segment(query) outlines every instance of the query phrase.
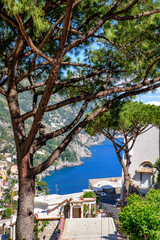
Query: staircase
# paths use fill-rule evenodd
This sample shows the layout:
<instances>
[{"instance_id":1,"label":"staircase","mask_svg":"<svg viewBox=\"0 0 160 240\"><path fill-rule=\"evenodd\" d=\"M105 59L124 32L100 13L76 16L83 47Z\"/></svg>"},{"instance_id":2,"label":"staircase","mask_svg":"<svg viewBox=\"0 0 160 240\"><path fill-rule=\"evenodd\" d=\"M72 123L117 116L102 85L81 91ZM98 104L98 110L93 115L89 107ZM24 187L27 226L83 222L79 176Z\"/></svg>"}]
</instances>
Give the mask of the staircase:
<instances>
[{"instance_id":1,"label":"staircase","mask_svg":"<svg viewBox=\"0 0 160 240\"><path fill-rule=\"evenodd\" d=\"M101 240L99 239L117 240L117 236L115 226L113 220L113 218L109 217L105 218L80 218L66 219L63 233L61 239L62 240Z\"/></svg>"}]
</instances>

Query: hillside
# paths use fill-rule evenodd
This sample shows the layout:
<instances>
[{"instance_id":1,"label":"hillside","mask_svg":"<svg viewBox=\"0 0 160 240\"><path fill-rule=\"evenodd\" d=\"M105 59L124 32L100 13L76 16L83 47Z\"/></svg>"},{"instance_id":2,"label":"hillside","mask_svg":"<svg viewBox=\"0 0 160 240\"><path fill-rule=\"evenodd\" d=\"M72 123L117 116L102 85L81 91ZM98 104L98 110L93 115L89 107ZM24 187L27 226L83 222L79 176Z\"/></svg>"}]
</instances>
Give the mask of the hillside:
<instances>
[{"instance_id":1,"label":"hillside","mask_svg":"<svg viewBox=\"0 0 160 240\"><path fill-rule=\"evenodd\" d=\"M15 150L13 134L12 132L12 128L10 120L9 112L7 107L7 103L6 103L4 98L2 97L0 97L0 151L1 153L8 152L14 155L15 153L14 148Z\"/></svg>"},{"instance_id":2,"label":"hillside","mask_svg":"<svg viewBox=\"0 0 160 240\"><path fill-rule=\"evenodd\" d=\"M0 96L0 153L4 153L6 152L10 153L16 164L16 159L15 154L16 156L14 141L8 108L4 98ZM66 162L74 162L79 161L80 157L84 157L91 156L89 151L86 147L94 144L93 139L89 135L83 132L79 134L63 153L61 154L60 158L56 161L55 166L59 163ZM52 112L46 113L43 119L43 123L45 126L45 131L48 132L59 129L59 128L68 124L74 119L78 111L79 107L75 106L71 107L70 106L54 111L54 115ZM46 145L41 148L34 156L34 165L43 162L46 158L46 157L50 155L56 147L62 140L64 136L48 141ZM26 93L26 94L20 97L20 107L23 114L23 111L31 110L32 105L30 93ZM57 95L51 99L50 104L55 103L58 99L58 101L62 98ZM26 123L26 133L29 129L32 121L32 119L29 119ZM96 141L98 139L94 139Z\"/></svg>"}]
</instances>

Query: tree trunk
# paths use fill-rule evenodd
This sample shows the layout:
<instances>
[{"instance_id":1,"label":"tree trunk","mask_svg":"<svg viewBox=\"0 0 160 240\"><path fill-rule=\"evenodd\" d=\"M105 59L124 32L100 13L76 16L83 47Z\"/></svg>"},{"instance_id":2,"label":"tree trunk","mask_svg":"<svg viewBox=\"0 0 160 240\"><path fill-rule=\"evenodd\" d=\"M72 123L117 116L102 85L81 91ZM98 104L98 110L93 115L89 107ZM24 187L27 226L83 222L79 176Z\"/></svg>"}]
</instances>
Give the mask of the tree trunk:
<instances>
[{"instance_id":1,"label":"tree trunk","mask_svg":"<svg viewBox=\"0 0 160 240\"><path fill-rule=\"evenodd\" d=\"M30 176L29 173L29 167L27 163L28 163L29 158L29 154L23 158L22 163L20 163L19 169L20 167L19 176L19 190L18 209L17 213L16 232L16 240L33 240L34 238L34 205L35 185L35 181L34 176Z\"/></svg>"},{"instance_id":2,"label":"tree trunk","mask_svg":"<svg viewBox=\"0 0 160 240\"><path fill-rule=\"evenodd\" d=\"M127 159L126 160L126 165L125 163L122 156L121 155L119 149L118 149L116 144L114 140L114 136L113 139L111 139L112 142L114 147L119 161L122 167L124 176L124 183L122 187L123 187L122 192L122 205L121 203L122 208L126 206L127 204L127 198L129 194L129 179L130 181L129 172L130 160L128 152L130 151L125 152L127 153L126 155Z\"/></svg>"},{"instance_id":3,"label":"tree trunk","mask_svg":"<svg viewBox=\"0 0 160 240\"><path fill-rule=\"evenodd\" d=\"M126 168L124 169L123 167L124 175L124 182L123 186L122 199L122 208L124 208L127 204L127 198L129 194L129 183L130 177L129 176L128 169Z\"/></svg>"},{"instance_id":4,"label":"tree trunk","mask_svg":"<svg viewBox=\"0 0 160 240\"><path fill-rule=\"evenodd\" d=\"M160 181L158 179L157 181L156 188L159 189L160 189Z\"/></svg>"},{"instance_id":5,"label":"tree trunk","mask_svg":"<svg viewBox=\"0 0 160 240\"><path fill-rule=\"evenodd\" d=\"M124 208L127 204L127 198L129 194L129 183L130 179L129 172L129 167L131 163L130 158L128 146L128 143L125 147L124 151L125 153L126 158L126 162L125 166L121 166L123 167L124 177L123 193L122 196L122 208ZM125 137L125 142L127 142L126 135Z\"/></svg>"}]
</instances>

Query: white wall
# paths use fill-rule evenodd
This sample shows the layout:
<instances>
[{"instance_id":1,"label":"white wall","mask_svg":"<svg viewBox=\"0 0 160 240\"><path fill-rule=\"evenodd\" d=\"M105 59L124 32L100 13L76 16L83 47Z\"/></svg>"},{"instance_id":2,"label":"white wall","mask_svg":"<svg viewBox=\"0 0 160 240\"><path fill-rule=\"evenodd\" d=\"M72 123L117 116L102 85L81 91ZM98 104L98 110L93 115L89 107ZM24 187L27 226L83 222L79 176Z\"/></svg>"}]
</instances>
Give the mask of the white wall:
<instances>
[{"instance_id":1,"label":"white wall","mask_svg":"<svg viewBox=\"0 0 160 240\"><path fill-rule=\"evenodd\" d=\"M160 131L158 128L154 127L153 127L145 133L139 136L138 137L133 148L131 152L132 157L131 158L131 163L129 171L132 179L138 182L139 184L140 177L140 173L137 173L136 170L140 167L141 163L145 161L149 161L153 163L160 157Z\"/></svg>"}]
</instances>

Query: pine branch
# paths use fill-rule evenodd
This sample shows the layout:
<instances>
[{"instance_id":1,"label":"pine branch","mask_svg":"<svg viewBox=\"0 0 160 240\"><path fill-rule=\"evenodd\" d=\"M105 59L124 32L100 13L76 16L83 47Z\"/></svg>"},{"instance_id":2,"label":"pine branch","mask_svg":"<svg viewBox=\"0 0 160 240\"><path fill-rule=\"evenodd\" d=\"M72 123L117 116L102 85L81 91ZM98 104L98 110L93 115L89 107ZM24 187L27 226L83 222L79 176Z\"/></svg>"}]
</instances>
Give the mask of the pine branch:
<instances>
[{"instance_id":1,"label":"pine branch","mask_svg":"<svg viewBox=\"0 0 160 240\"><path fill-rule=\"evenodd\" d=\"M5 13L1 11L0 12L0 16L3 18L13 26L18 30L19 30L19 28L17 22Z\"/></svg>"},{"instance_id":2,"label":"pine branch","mask_svg":"<svg viewBox=\"0 0 160 240\"><path fill-rule=\"evenodd\" d=\"M27 91L35 89L46 85L46 82L41 82L39 83L31 85L33 86L29 86L22 88L18 89L18 93Z\"/></svg>"},{"instance_id":3,"label":"pine branch","mask_svg":"<svg viewBox=\"0 0 160 240\"><path fill-rule=\"evenodd\" d=\"M5 90L0 87L0 92L3 96L7 97L7 94Z\"/></svg>"},{"instance_id":4,"label":"pine branch","mask_svg":"<svg viewBox=\"0 0 160 240\"><path fill-rule=\"evenodd\" d=\"M87 101L86 101L81 108L75 119L68 125L62 128L44 135L42 136L40 136L36 139L34 141L31 148L33 150L31 150L33 154L40 148L44 145L45 145L48 140L51 139L52 139L61 135L69 131L75 127L75 126L80 120L83 115L83 114L87 107L88 103Z\"/></svg>"},{"instance_id":5,"label":"pine branch","mask_svg":"<svg viewBox=\"0 0 160 240\"><path fill-rule=\"evenodd\" d=\"M159 61L160 61L160 57L157 57L148 67L146 71L146 73L143 81L146 82L146 81L148 77L149 72L154 65L155 64Z\"/></svg>"},{"instance_id":6,"label":"pine branch","mask_svg":"<svg viewBox=\"0 0 160 240\"><path fill-rule=\"evenodd\" d=\"M35 54L40 56L41 57L45 59L50 63L52 64L54 63L54 59L48 56L38 49L34 44L31 39L28 35L24 27L21 17L17 14L15 15L17 16L15 16L19 25L21 32L25 39L27 43Z\"/></svg>"},{"instance_id":7,"label":"pine branch","mask_svg":"<svg viewBox=\"0 0 160 240\"><path fill-rule=\"evenodd\" d=\"M74 1L75 0L68 0L67 3L66 9L65 13L64 22L62 33L60 38L59 45L58 54L60 54L60 56L63 51L64 46L68 36L68 32L70 27L71 19L72 12L72 8Z\"/></svg>"},{"instance_id":8,"label":"pine branch","mask_svg":"<svg viewBox=\"0 0 160 240\"><path fill-rule=\"evenodd\" d=\"M126 97L130 96L130 93L132 92L125 92L111 100L107 102L104 106L99 108L94 111L88 116L83 120L73 129L71 131L62 142L49 157L46 161L37 166L32 168L31 171L31 172L34 176L40 173L46 169L51 165L54 163L54 162L66 148L69 144L74 138L88 123L89 122L94 120L94 118L100 114L109 110L111 106L115 104ZM117 154L119 160L122 165L122 167L126 167L119 153ZM139 94L139 90L133 92L132 95L136 95ZM115 148L115 144L113 140L113 144ZM143 90L144 92L144 89ZM148 92L148 89L147 90Z\"/></svg>"},{"instance_id":9,"label":"pine branch","mask_svg":"<svg viewBox=\"0 0 160 240\"><path fill-rule=\"evenodd\" d=\"M115 93L127 92L128 96L131 96L147 92L155 89L159 87L160 87L160 77L153 79L148 81L146 84L142 83L137 84L129 86L123 87L109 87L105 90L101 91L97 93L84 95L78 96L71 98L65 100L55 104L54 105L46 106L45 111L47 112L59 109L61 107L63 107L67 105L85 100L91 101L92 100L101 98L110 94ZM26 120L26 119L35 115L36 114L35 110L33 110L31 111L26 113L22 115L18 118L16 120L17 122Z\"/></svg>"},{"instance_id":10,"label":"pine branch","mask_svg":"<svg viewBox=\"0 0 160 240\"><path fill-rule=\"evenodd\" d=\"M152 11L146 12L144 12L137 15L131 16L127 16L121 17L119 16L115 16L111 19L114 19L118 21L131 20L138 19L142 17L149 16L156 13L160 13L160 9L157 9Z\"/></svg>"}]
</instances>

